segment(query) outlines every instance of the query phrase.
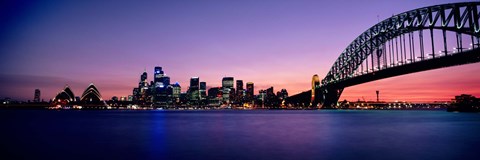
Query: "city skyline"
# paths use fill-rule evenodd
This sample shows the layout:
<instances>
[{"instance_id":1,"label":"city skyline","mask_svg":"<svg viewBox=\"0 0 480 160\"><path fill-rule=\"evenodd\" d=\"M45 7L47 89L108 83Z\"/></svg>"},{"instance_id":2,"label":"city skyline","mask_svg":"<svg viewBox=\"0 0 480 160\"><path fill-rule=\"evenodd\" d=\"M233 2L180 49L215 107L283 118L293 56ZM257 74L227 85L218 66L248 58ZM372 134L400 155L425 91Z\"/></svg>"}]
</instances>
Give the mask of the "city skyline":
<instances>
[{"instance_id":1,"label":"city skyline","mask_svg":"<svg viewBox=\"0 0 480 160\"><path fill-rule=\"evenodd\" d=\"M375 23L392 15L416 8L454 1L429 1L402 3L380 1L374 7L359 1L346 4L330 2L278 2L274 1L256 2L217 3L209 2L157 2L150 5L122 2L86 2L33 3L11 2L12 8L2 10L1 22L7 25L0 28L1 37L0 44L1 59L8 61L2 63L0 96L26 100L31 100L35 89L42 90L42 98L51 98L67 83L77 92L93 81L98 87L105 99L109 99L113 96L126 96L131 94L131 90L138 82L138 77L146 67L150 82L154 66L161 66L168 71L172 83L179 82L184 93L190 77L199 77L207 83L208 88L221 86L221 77L237 77L245 82L255 82L255 94L273 85L277 90L285 88L293 95L309 89L311 77L316 74L323 78L335 60L342 51L353 39ZM480 87L477 83L480 79L476 74L479 70L479 64L466 65L406 75L346 88L340 100L376 99L375 91L380 90L380 100L399 100L422 101L449 100L455 95L463 93L480 95ZM343 7L350 12L346 13L323 6ZM369 10L364 14L358 15L352 14L361 10ZM339 15L334 18L329 17L327 13ZM350 27L348 23L357 24ZM381 6L389 8L377 9Z\"/></svg>"}]
</instances>

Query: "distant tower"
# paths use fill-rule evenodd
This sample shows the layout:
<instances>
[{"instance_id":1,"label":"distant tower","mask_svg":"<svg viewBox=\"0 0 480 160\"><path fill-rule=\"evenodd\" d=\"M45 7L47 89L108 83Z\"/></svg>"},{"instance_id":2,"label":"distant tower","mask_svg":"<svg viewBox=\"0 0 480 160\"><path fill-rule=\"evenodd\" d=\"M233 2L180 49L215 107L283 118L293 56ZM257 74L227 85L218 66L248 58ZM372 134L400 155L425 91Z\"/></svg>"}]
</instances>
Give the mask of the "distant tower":
<instances>
[{"instance_id":1,"label":"distant tower","mask_svg":"<svg viewBox=\"0 0 480 160\"><path fill-rule=\"evenodd\" d=\"M377 97L377 102L379 102L379 91L377 89L376 93Z\"/></svg>"},{"instance_id":2,"label":"distant tower","mask_svg":"<svg viewBox=\"0 0 480 160\"><path fill-rule=\"evenodd\" d=\"M35 89L34 96L34 102L40 102L40 99L41 93L39 89Z\"/></svg>"}]
</instances>

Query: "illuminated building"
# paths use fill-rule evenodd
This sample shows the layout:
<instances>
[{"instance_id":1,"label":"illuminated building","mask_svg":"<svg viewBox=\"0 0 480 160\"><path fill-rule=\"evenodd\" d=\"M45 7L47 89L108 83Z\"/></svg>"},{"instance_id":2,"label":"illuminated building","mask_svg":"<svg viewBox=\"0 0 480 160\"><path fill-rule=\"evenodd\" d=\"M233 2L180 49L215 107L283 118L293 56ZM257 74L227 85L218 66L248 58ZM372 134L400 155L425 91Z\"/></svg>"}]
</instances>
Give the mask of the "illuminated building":
<instances>
[{"instance_id":1,"label":"illuminated building","mask_svg":"<svg viewBox=\"0 0 480 160\"><path fill-rule=\"evenodd\" d=\"M259 90L258 100L265 101L266 95L266 91L264 90Z\"/></svg>"},{"instance_id":2,"label":"illuminated building","mask_svg":"<svg viewBox=\"0 0 480 160\"><path fill-rule=\"evenodd\" d=\"M199 85L199 77L192 77L190 80L190 86L188 90L189 98L190 103L193 104L198 104L198 100L200 100Z\"/></svg>"},{"instance_id":3,"label":"illuminated building","mask_svg":"<svg viewBox=\"0 0 480 160\"><path fill-rule=\"evenodd\" d=\"M152 90L154 95L153 100L155 104L160 105L165 105L170 104L171 101L170 96L171 98L171 94L169 94L169 89L172 90L172 85L171 87L170 84L170 77L169 77L165 75L163 70L161 69L163 68L158 66L154 68L154 81L152 86Z\"/></svg>"},{"instance_id":4,"label":"illuminated building","mask_svg":"<svg viewBox=\"0 0 480 160\"><path fill-rule=\"evenodd\" d=\"M246 99L249 101L253 100L254 96L254 83L252 82L247 82L246 85Z\"/></svg>"},{"instance_id":5,"label":"illuminated building","mask_svg":"<svg viewBox=\"0 0 480 160\"><path fill-rule=\"evenodd\" d=\"M40 102L40 98L41 94L39 89L35 89L34 96L34 100L32 101L36 102Z\"/></svg>"},{"instance_id":6,"label":"illuminated building","mask_svg":"<svg viewBox=\"0 0 480 160\"><path fill-rule=\"evenodd\" d=\"M154 82L160 82L162 77L164 76L164 70L163 72L162 67L156 66L154 69Z\"/></svg>"},{"instance_id":7,"label":"illuminated building","mask_svg":"<svg viewBox=\"0 0 480 160\"><path fill-rule=\"evenodd\" d=\"M58 93L57 94L53 99L52 101L55 103L60 102L64 103L65 104L70 102L74 102L75 101L75 97L72 91L69 87L70 86L66 85L63 90Z\"/></svg>"},{"instance_id":8,"label":"illuminated building","mask_svg":"<svg viewBox=\"0 0 480 160\"><path fill-rule=\"evenodd\" d=\"M232 77L224 77L222 80L222 87L225 88L233 88L234 86L234 78Z\"/></svg>"},{"instance_id":9,"label":"illuminated building","mask_svg":"<svg viewBox=\"0 0 480 160\"><path fill-rule=\"evenodd\" d=\"M223 97L223 101L227 103L230 103L235 92L234 85L234 78L232 77L224 77L222 80Z\"/></svg>"},{"instance_id":10,"label":"illuminated building","mask_svg":"<svg viewBox=\"0 0 480 160\"><path fill-rule=\"evenodd\" d=\"M277 97L281 100L283 100L287 98L288 97L288 93L286 89L280 89L282 90L277 92Z\"/></svg>"},{"instance_id":11,"label":"illuminated building","mask_svg":"<svg viewBox=\"0 0 480 160\"><path fill-rule=\"evenodd\" d=\"M136 101L139 100L139 99L141 96L139 88L134 88L132 92L132 97L133 95L132 100L132 101Z\"/></svg>"},{"instance_id":12,"label":"illuminated building","mask_svg":"<svg viewBox=\"0 0 480 160\"><path fill-rule=\"evenodd\" d=\"M236 101L238 102L242 102L243 100L244 95L242 94L244 94L243 81L241 80L237 80L236 83Z\"/></svg>"},{"instance_id":13,"label":"illuminated building","mask_svg":"<svg viewBox=\"0 0 480 160\"><path fill-rule=\"evenodd\" d=\"M144 102L148 100L150 90L149 89L149 85L147 79L147 73L145 69L142 75L141 74L140 81L138 87L138 91L139 89L137 100Z\"/></svg>"},{"instance_id":14,"label":"illuminated building","mask_svg":"<svg viewBox=\"0 0 480 160\"><path fill-rule=\"evenodd\" d=\"M173 89L172 87L172 94L173 102L177 103L181 102L180 101L181 87L177 81L176 83L172 85Z\"/></svg>"},{"instance_id":15,"label":"illuminated building","mask_svg":"<svg viewBox=\"0 0 480 160\"><path fill-rule=\"evenodd\" d=\"M223 99L222 87L213 87L209 89L208 90L208 104L211 106L220 106Z\"/></svg>"},{"instance_id":16,"label":"illuminated building","mask_svg":"<svg viewBox=\"0 0 480 160\"><path fill-rule=\"evenodd\" d=\"M82 102L93 103L97 103L103 101L102 97L100 93L93 83L91 83L86 89L83 93L80 99Z\"/></svg>"},{"instance_id":17,"label":"illuminated building","mask_svg":"<svg viewBox=\"0 0 480 160\"><path fill-rule=\"evenodd\" d=\"M264 106L267 107L278 107L279 102L277 97L274 93L274 91L273 87L271 87L264 90L262 90L258 93L260 93L260 97L263 102Z\"/></svg>"},{"instance_id":18,"label":"illuminated building","mask_svg":"<svg viewBox=\"0 0 480 160\"><path fill-rule=\"evenodd\" d=\"M207 96L206 89L206 82L200 82L199 87L200 100L206 100Z\"/></svg>"},{"instance_id":19,"label":"illuminated building","mask_svg":"<svg viewBox=\"0 0 480 160\"><path fill-rule=\"evenodd\" d=\"M237 91L239 91L243 90L243 81L241 80L237 80L236 83L236 87Z\"/></svg>"}]
</instances>

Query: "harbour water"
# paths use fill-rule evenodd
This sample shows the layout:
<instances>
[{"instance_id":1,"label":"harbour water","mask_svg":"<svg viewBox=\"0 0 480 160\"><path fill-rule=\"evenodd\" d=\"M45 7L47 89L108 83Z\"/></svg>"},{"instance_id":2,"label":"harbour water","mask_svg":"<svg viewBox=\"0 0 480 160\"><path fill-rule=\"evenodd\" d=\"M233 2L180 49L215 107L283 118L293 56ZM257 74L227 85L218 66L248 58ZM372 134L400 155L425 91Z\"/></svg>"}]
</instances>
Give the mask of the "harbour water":
<instances>
[{"instance_id":1,"label":"harbour water","mask_svg":"<svg viewBox=\"0 0 480 160\"><path fill-rule=\"evenodd\" d=\"M231 110L213 111L142 111L102 110L84 111L72 110L68 111L36 110L0 110L0 148L0 159L163 159L304 159L480 159L480 113L452 113L444 111L384 111L318 110L301 111L297 110L265 110L235 111Z\"/></svg>"}]
</instances>

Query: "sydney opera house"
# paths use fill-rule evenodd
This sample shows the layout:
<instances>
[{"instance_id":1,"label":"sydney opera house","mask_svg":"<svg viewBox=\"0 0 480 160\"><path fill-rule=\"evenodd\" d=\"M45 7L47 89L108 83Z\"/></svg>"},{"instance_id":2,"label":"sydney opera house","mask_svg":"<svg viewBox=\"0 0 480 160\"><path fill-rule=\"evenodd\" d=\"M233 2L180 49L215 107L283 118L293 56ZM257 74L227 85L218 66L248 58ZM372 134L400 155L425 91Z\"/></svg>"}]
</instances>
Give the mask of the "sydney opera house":
<instances>
[{"instance_id":1,"label":"sydney opera house","mask_svg":"<svg viewBox=\"0 0 480 160\"><path fill-rule=\"evenodd\" d=\"M82 97L75 96L73 91L72 91L68 85L55 96L52 101L53 105L56 106L60 105L61 106L81 106L89 108L90 107L105 107L107 106L100 93L96 86L92 83L85 89L85 90L81 96Z\"/></svg>"}]
</instances>

